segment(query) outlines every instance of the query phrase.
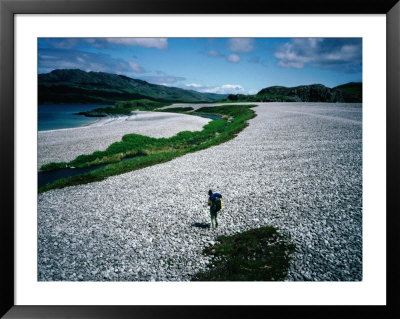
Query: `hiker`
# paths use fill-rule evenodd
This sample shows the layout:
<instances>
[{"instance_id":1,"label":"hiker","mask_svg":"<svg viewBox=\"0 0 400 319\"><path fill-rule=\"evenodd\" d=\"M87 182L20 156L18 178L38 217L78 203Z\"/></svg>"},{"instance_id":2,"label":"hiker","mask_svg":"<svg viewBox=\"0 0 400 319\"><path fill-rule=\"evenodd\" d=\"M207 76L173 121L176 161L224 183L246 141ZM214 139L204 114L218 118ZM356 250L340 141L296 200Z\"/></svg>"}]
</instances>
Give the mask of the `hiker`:
<instances>
[{"instance_id":1,"label":"hiker","mask_svg":"<svg viewBox=\"0 0 400 319\"><path fill-rule=\"evenodd\" d=\"M211 189L210 189L208 193L209 196L208 201L208 206L210 206L211 224L211 225L214 230L217 226L218 228L217 216L217 212L221 210L223 208L222 203L222 195L218 193L213 193Z\"/></svg>"}]
</instances>

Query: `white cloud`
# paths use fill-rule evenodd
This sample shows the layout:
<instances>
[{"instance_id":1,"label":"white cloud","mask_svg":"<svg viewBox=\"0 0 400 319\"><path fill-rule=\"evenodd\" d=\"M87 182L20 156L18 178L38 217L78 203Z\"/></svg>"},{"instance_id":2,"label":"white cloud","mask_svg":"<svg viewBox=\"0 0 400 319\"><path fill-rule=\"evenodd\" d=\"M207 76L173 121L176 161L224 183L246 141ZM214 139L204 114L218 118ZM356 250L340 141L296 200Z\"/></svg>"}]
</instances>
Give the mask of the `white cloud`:
<instances>
[{"instance_id":1,"label":"white cloud","mask_svg":"<svg viewBox=\"0 0 400 319\"><path fill-rule=\"evenodd\" d=\"M259 56L255 56L251 58L247 61L249 62L254 63L260 63L260 61L261 61Z\"/></svg>"},{"instance_id":2,"label":"white cloud","mask_svg":"<svg viewBox=\"0 0 400 319\"><path fill-rule=\"evenodd\" d=\"M145 72L143 68L137 63L133 61L129 61L128 63L130 67L134 72L141 73Z\"/></svg>"},{"instance_id":3,"label":"white cloud","mask_svg":"<svg viewBox=\"0 0 400 319\"><path fill-rule=\"evenodd\" d=\"M228 40L228 47L231 51L239 53L245 53L253 51L255 48L255 40L250 38L232 38Z\"/></svg>"},{"instance_id":4,"label":"white cloud","mask_svg":"<svg viewBox=\"0 0 400 319\"><path fill-rule=\"evenodd\" d=\"M168 49L168 38L120 38L116 37L114 38L65 38L50 40L48 41L53 48L66 50L75 48L79 46L85 46L94 47L100 49L109 48L113 45L130 46L138 46L148 48L156 48L162 50Z\"/></svg>"},{"instance_id":5,"label":"white cloud","mask_svg":"<svg viewBox=\"0 0 400 319\"><path fill-rule=\"evenodd\" d=\"M106 41L113 44L129 46L139 46L149 48L156 48L162 50L166 50L168 47L168 42L167 38L107 38Z\"/></svg>"},{"instance_id":6,"label":"white cloud","mask_svg":"<svg viewBox=\"0 0 400 319\"><path fill-rule=\"evenodd\" d=\"M361 72L362 58L362 42L360 38L296 38L280 46L275 53L275 56L278 60L278 66L288 68L303 68L307 64L314 67L337 70L341 72Z\"/></svg>"},{"instance_id":7,"label":"white cloud","mask_svg":"<svg viewBox=\"0 0 400 319\"><path fill-rule=\"evenodd\" d=\"M295 68L299 69L304 67L304 63L300 62L289 62L279 61L278 64L278 66L285 68Z\"/></svg>"},{"instance_id":8,"label":"white cloud","mask_svg":"<svg viewBox=\"0 0 400 319\"><path fill-rule=\"evenodd\" d=\"M208 53L209 56L216 57L223 57L224 55L219 52L220 51L214 50L210 50Z\"/></svg>"},{"instance_id":9,"label":"white cloud","mask_svg":"<svg viewBox=\"0 0 400 319\"><path fill-rule=\"evenodd\" d=\"M48 55L45 55L39 54L39 58L44 59L57 59L57 57Z\"/></svg>"},{"instance_id":10,"label":"white cloud","mask_svg":"<svg viewBox=\"0 0 400 319\"><path fill-rule=\"evenodd\" d=\"M67 69L71 68L76 69L80 69L88 71L99 71L113 73L119 73L117 72L125 73L131 70L131 69L127 62L121 59L116 59L107 54L99 53L91 53L74 50L54 49L42 49L39 55L39 72L43 72L56 69ZM45 58L50 55L53 58Z\"/></svg>"},{"instance_id":11,"label":"white cloud","mask_svg":"<svg viewBox=\"0 0 400 319\"><path fill-rule=\"evenodd\" d=\"M227 57L227 61L234 63L238 63L240 60L240 56L239 56L236 54L231 54Z\"/></svg>"},{"instance_id":12,"label":"white cloud","mask_svg":"<svg viewBox=\"0 0 400 319\"><path fill-rule=\"evenodd\" d=\"M54 48L61 49L71 49L75 47L78 44L79 40L74 38L66 38L64 39L59 40L61 41L56 41L52 43L52 45Z\"/></svg>"},{"instance_id":13,"label":"white cloud","mask_svg":"<svg viewBox=\"0 0 400 319\"><path fill-rule=\"evenodd\" d=\"M165 74L165 73L161 71L162 73L156 72L160 75L155 75L141 76L140 79L154 84L167 85L167 86L174 85L178 82L180 81L184 81L187 79L186 78L178 76L171 75Z\"/></svg>"},{"instance_id":14,"label":"white cloud","mask_svg":"<svg viewBox=\"0 0 400 319\"><path fill-rule=\"evenodd\" d=\"M235 84L226 84L219 86L211 86L203 85L195 83L191 83L189 84L185 84L184 87L186 89L193 89L199 92L206 93L230 94L245 94L245 90L241 85Z\"/></svg>"},{"instance_id":15,"label":"white cloud","mask_svg":"<svg viewBox=\"0 0 400 319\"><path fill-rule=\"evenodd\" d=\"M241 85L233 84L223 84L225 85L218 86L210 89L204 92L212 93L227 94L237 94L242 93L242 95L245 91L244 89Z\"/></svg>"},{"instance_id":16,"label":"white cloud","mask_svg":"<svg viewBox=\"0 0 400 319\"><path fill-rule=\"evenodd\" d=\"M192 83L188 83L190 84L185 84L186 87L196 88L200 88L204 87L200 84Z\"/></svg>"},{"instance_id":17,"label":"white cloud","mask_svg":"<svg viewBox=\"0 0 400 319\"><path fill-rule=\"evenodd\" d=\"M297 52L296 47L294 44L290 43L286 43L280 47L280 50L275 53L275 57L276 57L281 60L278 62L278 66L285 67L303 68L305 63L311 61L311 57L310 57L306 55L299 55Z\"/></svg>"}]
</instances>

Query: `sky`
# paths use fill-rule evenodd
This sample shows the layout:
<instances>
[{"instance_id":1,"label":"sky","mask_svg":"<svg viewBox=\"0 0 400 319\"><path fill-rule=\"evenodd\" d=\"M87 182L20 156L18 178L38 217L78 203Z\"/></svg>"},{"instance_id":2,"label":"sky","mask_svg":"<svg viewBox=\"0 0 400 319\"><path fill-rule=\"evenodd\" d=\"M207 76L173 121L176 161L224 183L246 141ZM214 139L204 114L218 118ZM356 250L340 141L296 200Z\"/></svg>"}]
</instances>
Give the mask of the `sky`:
<instances>
[{"instance_id":1,"label":"sky","mask_svg":"<svg viewBox=\"0 0 400 319\"><path fill-rule=\"evenodd\" d=\"M151 83L205 92L228 94L254 94L263 88L276 85L289 87L312 84L322 84L331 88L345 83L362 81L362 38L357 38L38 38L38 73L48 73L55 69L80 69L86 71L104 72L125 75L132 78L144 80Z\"/></svg>"}]
</instances>

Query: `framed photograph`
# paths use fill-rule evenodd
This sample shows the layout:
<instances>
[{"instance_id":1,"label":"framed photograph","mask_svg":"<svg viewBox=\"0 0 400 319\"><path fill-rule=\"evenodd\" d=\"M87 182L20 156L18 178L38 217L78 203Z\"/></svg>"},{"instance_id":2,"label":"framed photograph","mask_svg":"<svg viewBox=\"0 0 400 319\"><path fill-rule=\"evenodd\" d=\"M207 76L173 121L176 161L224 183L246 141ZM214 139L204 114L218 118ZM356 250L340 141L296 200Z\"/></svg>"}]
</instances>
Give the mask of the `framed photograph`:
<instances>
[{"instance_id":1,"label":"framed photograph","mask_svg":"<svg viewBox=\"0 0 400 319\"><path fill-rule=\"evenodd\" d=\"M396 1L314 1L236 5L213 3L190 4L182 1L0 1L1 31L0 120L2 151L3 206L1 315L7 318L97 317L101 318L226 316L256 314L308 316L328 311L344 318L373 313L386 319L400 313L395 301L395 252L397 217L396 190L399 124L399 88L400 4Z\"/></svg>"}]
</instances>

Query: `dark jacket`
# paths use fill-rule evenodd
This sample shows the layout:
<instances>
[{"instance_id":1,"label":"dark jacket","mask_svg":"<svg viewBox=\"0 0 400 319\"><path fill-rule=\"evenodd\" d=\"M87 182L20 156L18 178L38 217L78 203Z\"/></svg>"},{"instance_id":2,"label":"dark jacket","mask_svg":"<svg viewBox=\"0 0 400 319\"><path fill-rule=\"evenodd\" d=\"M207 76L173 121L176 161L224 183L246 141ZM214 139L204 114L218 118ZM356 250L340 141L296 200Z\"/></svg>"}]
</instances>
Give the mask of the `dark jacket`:
<instances>
[{"instance_id":1,"label":"dark jacket","mask_svg":"<svg viewBox=\"0 0 400 319\"><path fill-rule=\"evenodd\" d=\"M217 208L215 204L214 199L217 197L222 198L222 195L218 193L214 193L210 195L208 200L208 204L210 207L210 211L211 213L215 213L217 212Z\"/></svg>"},{"instance_id":2,"label":"dark jacket","mask_svg":"<svg viewBox=\"0 0 400 319\"><path fill-rule=\"evenodd\" d=\"M222 195L218 193L214 193L209 196L210 201L213 201L214 197L217 197L222 198Z\"/></svg>"}]
</instances>

